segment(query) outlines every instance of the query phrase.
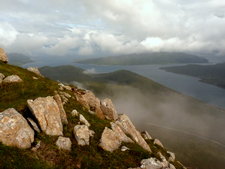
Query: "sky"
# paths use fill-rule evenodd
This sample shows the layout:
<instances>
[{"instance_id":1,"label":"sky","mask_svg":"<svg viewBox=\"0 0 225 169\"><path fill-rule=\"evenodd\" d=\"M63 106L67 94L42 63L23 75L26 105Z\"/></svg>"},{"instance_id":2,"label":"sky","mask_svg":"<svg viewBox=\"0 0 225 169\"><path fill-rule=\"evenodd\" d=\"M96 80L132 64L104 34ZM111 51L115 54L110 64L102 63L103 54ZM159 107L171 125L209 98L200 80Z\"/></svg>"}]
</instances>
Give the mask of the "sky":
<instances>
[{"instance_id":1,"label":"sky","mask_svg":"<svg viewBox=\"0 0 225 169\"><path fill-rule=\"evenodd\" d=\"M225 55L225 0L125 0L24 0L0 0L0 47L4 48L7 52L14 52L21 53L32 56L78 56L83 57L116 55L133 53L167 51L193 53L208 53L214 55Z\"/></svg>"}]
</instances>

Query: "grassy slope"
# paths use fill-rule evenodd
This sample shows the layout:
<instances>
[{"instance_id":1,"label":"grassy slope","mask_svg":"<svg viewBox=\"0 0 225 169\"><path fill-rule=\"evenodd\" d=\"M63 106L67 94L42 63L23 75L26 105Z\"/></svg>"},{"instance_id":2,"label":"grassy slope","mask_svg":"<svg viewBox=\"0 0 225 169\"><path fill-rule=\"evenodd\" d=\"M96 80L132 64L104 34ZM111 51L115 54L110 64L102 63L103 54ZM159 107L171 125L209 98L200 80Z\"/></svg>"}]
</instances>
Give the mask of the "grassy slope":
<instances>
[{"instance_id":1,"label":"grassy slope","mask_svg":"<svg viewBox=\"0 0 225 169\"><path fill-rule=\"evenodd\" d=\"M219 86L220 87L225 88L225 63L220 63L222 64L208 65L189 65L183 66L169 67L163 68L164 70L176 73L188 75L197 77L201 79L204 82Z\"/></svg>"},{"instance_id":2,"label":"grassy slope","mask_svg":"<svg viewBox=\"0 0 225 169\"><path fill-rule=\"evenodd\" d=\"M118 56L109 57L90 59L85 60L78 62L81 63L95 64L106 65L136 65L155 64L159 64L178 63L206 63L208 62L207 59L202 58L197 56L192 55L183 53L175 53L161 52L158 52L154 53L148 53L134 54Z\"/></svg>"},{"instance_id":3,"label":"grassy slope","mask_svg":"<svg viewBox=\"0 0 225 169\"><path fill-rule=\"evenodd\" d=\"M86 81L86 86L94 91L100 96L104 95L104 96L113 98L119 93L123 96L133 92L132 89L138 89L142 96L143 104L140 106L146 106L149 112L153 110L156 116L160 116L160 109L156 106L160 103L172 104L171 110L167 109L168 113L172 111L180 111L192 115L198 119L202 119L198 122L201 124L201 120L206 120L201 116L211 116L216 118L205 122L211 127L215 126L211 132L213 138L213 133L218 136L218 128L223 128L223 122L220 127L217 125L217 120L224 119L224 110L219 109L187 96L182 95L148 79L134 73L126 71L116 71L116 72L98 75L85 75L86 79L89 76L89 82ZM178 132L170 132L166 130L161 130L143 124L148 123L148 120L153 118L151 113L141 120L141 124L137 123L139 128L148 129L150 133L159 138L173 151L177 154L178 159L185 162L186 166L198 166L198 168L208 169L221 168L225 165L224 160L225 152L225 148L220 147L195 137L177 133ZM83 75L81 74L77 77L73 67L70 67L73 74L68 75L68 79L64 77L57 77L60 80L69 82L70 79L80 82L79 77ZM57 69L49 67L44 72L41 68L42 73L49 77L54 78L54 74L58 74ZM195 132L197 126L190 126L190 132ZM60 67L61 74L66 66ZM225 140L221 131L221 140ZM131 90L127 90L127 87L133 87ZM172 120L182 120L175 117ZM135 94L131 97L137 97ZM209 159L211 160L204 160Z\"/></svg>"},{"instance_id":4,"label":"grassy slope","mask_svg":"<svg viewBox=\"0 0 225 169\"><path fill-rule=\"evenodd\" d=\"M126 144L131 149L130 151L122 152L118 150L112 153L104 151L98 146L101 134L105 126L109 126L109 121L105 120L99 120L96 116L92 115L72 97L64 107L68 118L69 124L64 127L64 135L70 138L73 144L71 152L60 151L56 147L55 142L58 137L53 137L47 136L42 133L36 133L35 142L41 139L41 147L35 152L28 150L22 150L5 146L0 143L0 168L58 168L119 168L117 169L132 167L137 167L142 159L152 156L156 156L157 151L152 154L148 153L136 144ZM54 81L44 78L40 78L36 81L31 78L36 75L24 69L18 67L0 63L0 72L6 75L18 74L22 78L24 82L20 83L0 86L0 112L8 108L13 107L25 116L30 116L31 114L27 108L26 99L34 99L41 96L53 95L54 91L58 89L58 84ZM70 114L73 109L77 109L91 124L91 129L95 131L95 136L91 140L90 146L86 146L82 147L77 145L76 141L73 135L73 127L78 123L78 119ZM179 164L175 163L179 167ZM163 151L159 149L158 151Z\"/></svg>"}]
</instances>

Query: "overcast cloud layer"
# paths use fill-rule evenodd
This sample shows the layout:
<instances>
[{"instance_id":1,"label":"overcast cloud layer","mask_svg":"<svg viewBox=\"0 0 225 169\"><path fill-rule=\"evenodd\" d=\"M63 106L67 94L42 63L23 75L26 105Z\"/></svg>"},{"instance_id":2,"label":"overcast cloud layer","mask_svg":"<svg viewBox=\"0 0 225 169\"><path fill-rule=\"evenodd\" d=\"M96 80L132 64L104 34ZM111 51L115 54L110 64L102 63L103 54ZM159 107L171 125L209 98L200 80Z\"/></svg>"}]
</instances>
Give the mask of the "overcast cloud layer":
<instances>
[{"instance_id":1,"label":"overcast cloud layer","mask_svg":"<svg viewBox=\"0 0 225 169\"><path fill-rule=\"evenodd\" d=\"M17 52L35 56L42 55L64 56L67 55L80 56L103 55L114 55L127 53L151 51L175 51L213 53L225 55L225 1L221 0L123 0L40 0L36 1L30 0L0 0L0 47L5 48L9 52Z\"/></svg>"}]
</instances>

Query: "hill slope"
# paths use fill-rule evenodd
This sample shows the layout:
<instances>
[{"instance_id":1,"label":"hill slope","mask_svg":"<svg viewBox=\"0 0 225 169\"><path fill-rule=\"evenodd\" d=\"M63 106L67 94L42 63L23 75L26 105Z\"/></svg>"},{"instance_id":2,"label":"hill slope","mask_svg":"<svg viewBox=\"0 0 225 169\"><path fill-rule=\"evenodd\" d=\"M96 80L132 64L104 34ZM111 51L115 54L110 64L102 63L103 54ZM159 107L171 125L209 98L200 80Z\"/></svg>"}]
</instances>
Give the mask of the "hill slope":
<instances>
[{"instance_id":1,"label":"hill slope","mask_svg":"<svg viewBox=\"0 0 225 169\"><path fill-rule=\"evenodd\" d=\"M139 75L128 71L123 70L104 74L81 74L85 70L79 69L78 76L76 74L77 69L72 66L60 66L61 67L45 67L40 69L43 74L53 79L57 74L57 79L68 83L74 81L81 82L85 87L93 90L100 97L109 97L113 100L120 112L127 113L136 123L139 128L146 129L156 137L162 139L167 146L177 153L177 156L189 166L206 169L223 168L224 162L225 148L222 146L214 143L215 140L225 144L225 134L222 130L224 125L225 111L221 109L208 105L191 97L185 96L178 93ZM59 76L63 72L69 76ZM82 75L87 79L84 82ZM68 67L70 68L70 71L66 71ZM210 160L205 160L206 158L210 158ZM68 73L73 71L73 74ZM56 71L60 69L60 72Z\"/></svg>"},{"instance_id":2,"label":"hill slope","mask_svg":"<svg viewBox=\"0 0 225 169\"><path fill-rule=\"evenodd\" d=\"M188 75L197 77L201 79L201 81L218 86L224 88L225 88L225 63L219 63L221 64L209 65L190 65L182 66L168 67L162 68L165 70L171 72Z\"/></svg>"},{"instance_id":3,"label":"hill slope","mask_svg":"<svg viewBox=\"0 0 225 169\"><path fill-rule=\"evenodd\" d=\"M63 126L63 132L64 136L69 138L72 142L72 151L67 151L59 150L56 145L57 137L44 134L44 132L35 132L35 140L33 144L36 146L40 140L41 142L40 146L37 150L33 151L29 149L24 150L6 146L0 143L0 152L1 156L0 161L0 168L80 168L120 168L120 169L139 166L142 159L150 158L151 157L160 158L158 154L160 151L167 159L170 157L165 148L160 147L153 143L154 140L147 141L152 150L151 154L137 144L131 143L124 143L122 144L130 149L124 152L119 149L112 152L105 151L99 147L99 141L105 127L110 127L110 121L98 118L96 115L90 113L89 110L74 97L74 90L83 93L85 91L72 86L73 90L64 90L67 94L71 95L63 106L67 115L68 122L69 123ZM25 118L33 118L33 115L28 107L27 102L28 99L34 99L38 97L54 96L56 91L60 92L60 87L57 82L48 79L43 77L40 77L33 73L19 67L5 64L0 62L0 72L7 76L14 74L18 75L24 82L8 84L4 83L0 83L0 112L1 112L8 108L13 107ZM94 131L94 136L90 141L90 146L79 146L73 134L73 127L81 122L70 113L75 109L91 124L90 129ZM183 168L177 161L173 162L176 168Z\"/></svg>"},{"instance_id":4,"label":"hill slope","mask_svg":"<svg viewBox=\"0 0 225 169\"><path fill-rule=\"evenodd\" d=\"M134 54L118 56L114 56L101 58L87 59L88 60L79 61L78 63L90 64L109 65L138 65L157 64L163 64L182 63L206 63L208 62L207 59L202 58L197 56L183 53L156 52L154 53L146 53Z\"/></svg>"}]
</instances>

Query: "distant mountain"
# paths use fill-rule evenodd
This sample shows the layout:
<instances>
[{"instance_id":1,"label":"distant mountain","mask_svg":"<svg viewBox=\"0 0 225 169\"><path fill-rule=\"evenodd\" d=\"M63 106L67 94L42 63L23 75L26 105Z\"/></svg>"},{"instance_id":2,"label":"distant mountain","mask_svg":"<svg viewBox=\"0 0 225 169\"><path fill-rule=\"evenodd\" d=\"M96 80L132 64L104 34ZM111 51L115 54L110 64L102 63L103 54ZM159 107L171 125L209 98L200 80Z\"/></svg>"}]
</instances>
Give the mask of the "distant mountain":
<instances>
[{"instance_id":1,"label":"distant mountain","mask_svg":"<svg viewBox=\"0 0 225 169\"><path fill-rule=\"evenodd\" d=\"M79 61L78 63L90 64L109 65L138 65L157 64L166 64L185 63L207 63L208 61L207 59L197 56L189 54L182 53L166 52L156 52L152 53L148 53L132 54L127 55L115 56L100 58L88 59Z\"/></svg>"},{"instance_id":2,"label":"distant mountain","mask_svg":"<svg viewBox=\"0 0 225 169\"><path fill-rule=\"evenodd\" d=\"M215 85L220 87L225 88L225 63L219 63L221 64L207 65L189 65L183 66L167 67L161 68L167 71L176 73L188 75L197 77L201 79L201 81Z\"/></svg>"},{"instance_id":3,"label":"distant mountain","mask_svg":"<svg viewBox=\"0 0 225 169\"><path fill-rule=\"evenodd\" d=\"M10 64L15 65L21 66L27 63L30 63L34 61L28 56L20 53L10 53L8 54L9 62Z\"/></svg>"}]
</instances>

